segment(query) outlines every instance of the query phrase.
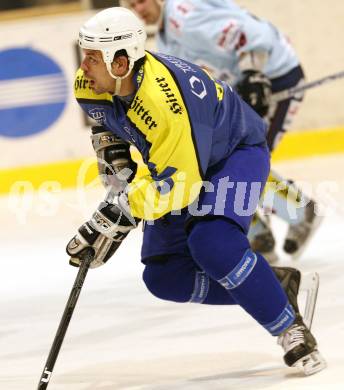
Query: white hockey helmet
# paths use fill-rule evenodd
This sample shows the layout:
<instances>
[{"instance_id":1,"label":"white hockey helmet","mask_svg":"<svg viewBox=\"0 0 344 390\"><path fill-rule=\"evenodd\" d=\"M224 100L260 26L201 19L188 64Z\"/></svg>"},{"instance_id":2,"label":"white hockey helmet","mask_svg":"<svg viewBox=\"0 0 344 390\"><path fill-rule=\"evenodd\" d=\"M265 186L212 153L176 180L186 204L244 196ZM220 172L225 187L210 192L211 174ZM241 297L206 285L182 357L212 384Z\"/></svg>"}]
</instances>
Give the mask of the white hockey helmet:
<instances>
[{"instance_id":1,"label":"white hockey helmet","mask_svg":"<svg viewBox=\"0 0 344 390\"><path fill-rule=\"evenodd\" d=\"M101 11L84 23L79 32L79 46L84 49L99 50L101 52L108 71L111 76L116 79L123 79L128 75L133 67L135 61L145 56L145 50L146 34L143 23L134 13L127 9L122 7L113 7ZM111 64L113 61L115 53L120 50L125 50L128 56L129 62L129 71L122 77L114 76L111 71Z\"/></svg>"}]
</instances>

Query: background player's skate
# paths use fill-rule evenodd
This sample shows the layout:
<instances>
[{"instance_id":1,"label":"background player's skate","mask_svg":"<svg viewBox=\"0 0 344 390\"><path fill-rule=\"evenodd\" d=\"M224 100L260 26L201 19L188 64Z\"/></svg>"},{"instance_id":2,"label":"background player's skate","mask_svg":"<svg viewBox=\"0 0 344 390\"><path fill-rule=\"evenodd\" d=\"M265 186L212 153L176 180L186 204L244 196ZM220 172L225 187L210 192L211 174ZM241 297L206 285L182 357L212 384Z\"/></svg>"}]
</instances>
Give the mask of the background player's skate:
<instances>
[{"instance_id":1,"label":"background player's skate","mask_svg":"<svg viewBox=\"0 0 344 390\"><path fill-rule=\"evenodd\" d=\"M316 214L316 204L313 200L309 200L307 204L304 209L304 216L303 220L298 223L290 225L288 229L287 235L285 240L283 248L285 252L292 255L293 259L298 259L303 253L312 237L317 230L323 219L322 217Z\"/></svg>"},{"instance_id":2,"label":"background player's skate","mask_svg":"<svg viewBox=\"0 0 344 390\"><path fill-rule=\"evenodd\" d=\"M280 176L276 172L271 171L269 179L264 191L261 201L262 209L257 211L249 232L249 237L253 248L264 255L271 264L278 259L275 249L275 241L270 222L269 213L277 216L288 224L288 231L283 246L284 251L289 254L295 259L299 258L307 247L313 236L323 219L323 217L317 215L317 203L302 192L293 182L287 181ZM262 215L265 213L269 215Z\"/></svg>"},{"instance_id":3,"label":"background player's skate","mask_svg":"<svg viewBox=\"0 0 344 390\"><path fill-rule=\"evenodd\" d=\"M275 250L275 246L276 242L271 228L270 221L270 216L262 214L261 210L258 210L255 214L249 230L249 238L252 249L256 252L260 252L270 264L272 264L278 261L278 256Z\"/></svg>"}]
</instances>

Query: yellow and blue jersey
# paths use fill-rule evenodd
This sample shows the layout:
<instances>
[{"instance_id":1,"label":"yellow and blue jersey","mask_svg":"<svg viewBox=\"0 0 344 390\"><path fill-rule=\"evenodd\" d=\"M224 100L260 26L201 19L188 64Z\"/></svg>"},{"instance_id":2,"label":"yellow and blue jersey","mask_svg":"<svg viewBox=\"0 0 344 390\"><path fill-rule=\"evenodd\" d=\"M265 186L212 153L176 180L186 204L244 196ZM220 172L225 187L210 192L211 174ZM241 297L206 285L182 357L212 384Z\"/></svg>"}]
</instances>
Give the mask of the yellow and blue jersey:
<instances>
[{"instance_id":1,"label":"yellow and blue jersey","mask_svg":"<svg viewBox=\"0 0 344 390\"><path fill-rule=\"evenodd\" d=\"M259 116L245 104L229 86L212 78L198 66L172 56L147 52L143 68L134 76L138 88L128 109L118 97L106 93L97 95L90 89L81 69L77 72L75 84L75 95L78 102L87 114L119 137L133 145L139 150L149 171L148 175L137 178L129 185L128 194L131 211L134 216L148 220L156 219L173 210L179 210L191 204L197 197L208 169L228 157L240 145L253 145L265 143L266 126Z\"/></svg>"}]
</instances>

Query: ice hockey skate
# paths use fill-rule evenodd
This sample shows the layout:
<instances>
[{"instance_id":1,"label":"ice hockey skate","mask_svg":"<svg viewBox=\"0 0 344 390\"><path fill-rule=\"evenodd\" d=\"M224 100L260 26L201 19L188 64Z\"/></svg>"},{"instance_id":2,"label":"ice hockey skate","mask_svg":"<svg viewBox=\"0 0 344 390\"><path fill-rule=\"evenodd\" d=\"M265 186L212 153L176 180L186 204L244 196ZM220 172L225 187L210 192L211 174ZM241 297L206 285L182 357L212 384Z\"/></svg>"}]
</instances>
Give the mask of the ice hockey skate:
<instances>
[{"instance_id":1,"label":"ice hockey skate","mask_svg":"<svg viewBox=\"0 0 344 390\"><path fill-rule=\"evenodd\" d=\"M255 222L260 224L260 229L258 233L254 235L254 236L250 243L253 251L261 253L267 261L271 264L278 262L278 257L275 251L275 240L270 227L270 221L267 215L264 217L257 213L254 215L253 225Z\"/></svg>"},{"instance_id":2,"label":"ice hockey skate","mask_svg":"<svg viewBox=\"0 0 344 390\"><path fill-rule=\"evenodd\" d=\"M285 362L288 366L295 367L303 371L305 375L312 375L326 368L326 362L318 350L317 343L311 332L304 323L301 316L297 315L296 319L293 325L290 327L278 337L278 344L282 346L285 352L284 359Z\"/></svg>"},{"instance_id":3,"label":"ice hockey skate","mask_svg":"<svg viewBox=\"0 0 344 390\"><path fill-rule=\"evenodd\" d=\"M288 267L274 267L273 269L281 283L296 314L296 318L293 324L286 330L278 336L278 344L281 345L285 352L284 359L285 363L291 367L295 367L303 371L306 376L311 375L320 371L326 367L326 362L318 350L317 343L310 330L314 313L319 283L319 276L315 273L307 278L305 283L301 284L301 274L298 270ZM305 319L304 321L299 309L298 300L298 294L301 289L305 290L307 294L304 311L305 313Z\"/></svg>"},{"instance_id":4,"label":"ice hockey skate","mask_svg":"<svg viewBox=\"0 0 344 390\"><path fill-rule=\"evenodd\" d=\"M315 211L316 207L316 203L312 200L305 206L305 220L295 225L290 225L287 234L284 244L283 248L285 252L291 255L295 259L299 258L306 248L309 241L316 231L323 219L322 217L316 215Z\"/></svg>"}]
</instances>

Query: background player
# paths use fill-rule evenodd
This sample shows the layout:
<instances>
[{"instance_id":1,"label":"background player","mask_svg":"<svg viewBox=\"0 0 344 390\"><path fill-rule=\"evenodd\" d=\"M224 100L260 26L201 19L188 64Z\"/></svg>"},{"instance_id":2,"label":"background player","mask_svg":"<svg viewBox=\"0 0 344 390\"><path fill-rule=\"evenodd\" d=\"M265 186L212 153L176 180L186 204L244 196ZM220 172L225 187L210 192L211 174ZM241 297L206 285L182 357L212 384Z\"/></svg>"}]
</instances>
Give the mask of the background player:
<instances>
[{"instance_id":1,"label":"background player","mask_svg":"<svg viewBox=\"0 0 344 390\"><path fill-rule=\"evenodd\" d=\"M240 7L232 1L212 0L208 1L186 0L129 0L129 6L148 24L158 24L157 45L159 50L194 62L211 72L215 77L228 82L235 87L242 98L269 124L267 139L271 152L277 146L283 135L288 129L303 97L301 94L279 102L274 101L273 94L301 84L304 79L304 73L295 52L284 35L269 22L259 19ZM289 226L283 247L286 252L296 257L300 256L310 238L320 222L320 217L316 216L316 203L272 170L269 180L273 185L265 190L274 191L273 203L262 205L267 214L272 211L287 222ZM259 213L254 218L249 234L251 244L255 250L260 251L271 262L278 260L274 251L275 240L270 227L269 218ZM272 198L267 193L265 199ZM282 190L275 192L276 187ZM294 211L289 213L290 207Z\"/></svg>"}]
</instances>

